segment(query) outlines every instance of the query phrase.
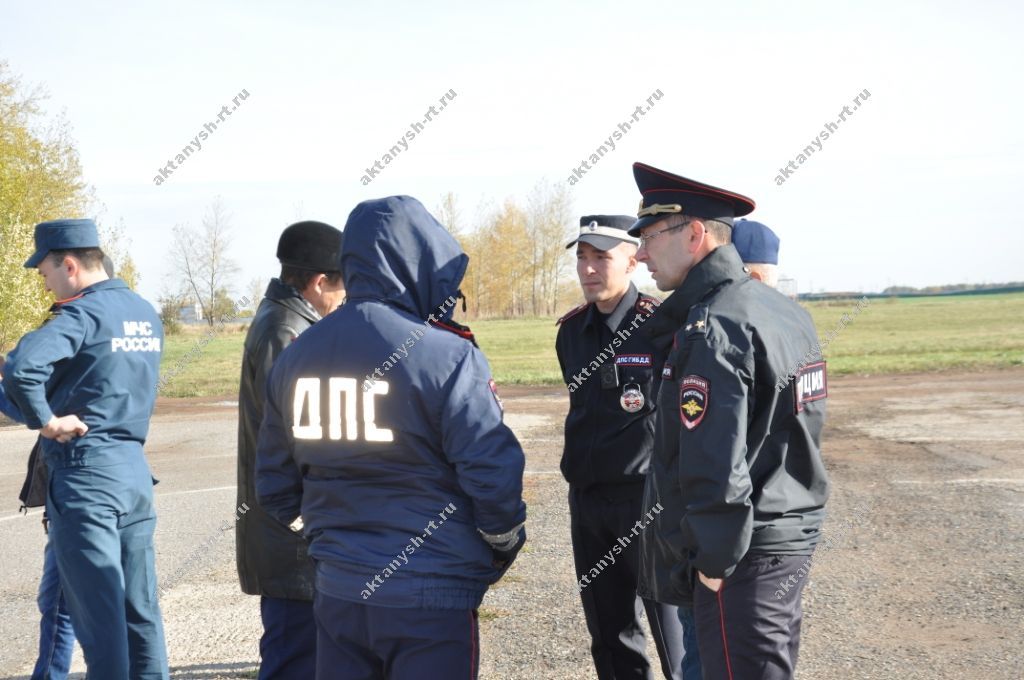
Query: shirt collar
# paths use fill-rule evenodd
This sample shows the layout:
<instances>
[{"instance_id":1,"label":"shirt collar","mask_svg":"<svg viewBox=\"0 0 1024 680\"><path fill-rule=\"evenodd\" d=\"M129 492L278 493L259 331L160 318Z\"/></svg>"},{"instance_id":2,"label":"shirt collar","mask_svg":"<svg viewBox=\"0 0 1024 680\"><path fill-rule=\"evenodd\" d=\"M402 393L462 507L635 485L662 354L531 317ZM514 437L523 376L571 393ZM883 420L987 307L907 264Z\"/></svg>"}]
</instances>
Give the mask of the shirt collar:
<instances>
[{"instance_id":1,"label":"shirt collar","mask_svg":"<svg viewBox=\"0 0 1024 680\"><path fill-rule=\"evenodd\" d=\"M630 310L635 304L639 294L637 289L634 284L630 282L628 289L611 313L605 315L605 324L613 333L617 329ZM599 313L596 303L592 303L589 307L585 324L593 326Z\"/></svg>"}]
</instances>

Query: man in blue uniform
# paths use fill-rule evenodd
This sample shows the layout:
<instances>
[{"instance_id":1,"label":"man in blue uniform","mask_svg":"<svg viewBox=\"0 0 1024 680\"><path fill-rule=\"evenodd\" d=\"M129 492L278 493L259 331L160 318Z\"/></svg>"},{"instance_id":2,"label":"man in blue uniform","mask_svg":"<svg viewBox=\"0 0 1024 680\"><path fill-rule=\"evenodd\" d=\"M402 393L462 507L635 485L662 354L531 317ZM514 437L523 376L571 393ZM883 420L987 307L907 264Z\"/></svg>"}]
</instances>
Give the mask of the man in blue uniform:
<instances>
[{"instance_id":1,"label":"man in blue uniform","mask_svg":"<svg viewBox=\"0 0 1024 680\"><path fill-rule=\"evenodd\" d=\"M44 552L43 571L38 589L37 604L41 615L39 649L31 680L63 680L67 677L72 659L75 641L75 635L61 585L57 564L52 545L48 537ZM48 483L48 472L41 452L43 438L39 436L30 452L26 477L19 495L22 511L32 508L45 506ZM24 416L7 398L3 388L2 378L4 358L0 356L0 412L15 421L24 424ZM107 256L103 256L103 270L110 279L115 277L113 261ZM60 304L53 303L44 324L60 311ZM44 510L42 522L44 531L48 531L48 519Z\"/></svg>"},{"instance_id":2,"label":"man in blue uniform","mask_svg":"<svg viewBox=\"0 0 1024 680\"><path fill-rule=\"evenodd\" d=\"M629 216L591 215L580 218L579 234L566 248L576 246L577 272L586 302L562 317L556 340L556 353L570 395L561 468L569 487L571 531L578 586L591 639L591 651L599 679L654 678L640 621L640 611L645 608L665 677L672 679L700 680L700 666L691 623L685 653L690 673L684 673L684 631L675 605L637 596L639 545L637 522L648 523L644 513L660 513L660 507L643 507L643 484L653 445L655 402L665 352L650 341L641 329L656 307L659 300L639 293L629 277L637 266L636 253L639 240L626 232L636 220Z\"/></svg>"},{"instance_id":3,"label":"man in blue uniform","mask_svg":"<svg viewBox=\"0 0 1024 680\"><path fill-rule=\"evenodd\" d=\"M263 413L266 380L277 357L297 336L341 305L345 293L340 268L342 232L323 222L305 221L288 226L278 239L277 256L282 266L280 278L272 279L251 323L245 341L239 389L238 472L237 506L250 509L236 522L236 561L241 588L247 594L260 595L260 610L264 630L260 643L260 680L307 680L315 675L316 629L313 611L314 571L303 535L279 523L256 503L255 480L256 444Z\"/></svg>"},{"instance_id":4,"label":"man in blue uniform","mask_svg":"<svg viewBox=\"0 0 1024 680\"><path fill-rule=\"evenodd\" d=\"M637 222L629 231L642 240L637 259L646 264L660 290L672 292L645 327L656 344L669 350L657 403L659 413L647 492L665 507L644 537L643 549L653 557L640 576L657 598L692 596L703 674L707 679L787 680L793 677L799 645L802 578L780 598L777 584L805 573L820 536L829 486L820 448L827 393L826 370L811 317L798 304L748 276L731 240L734 218L752 212L755 203L747 197L636 162L633 173L642 196Z\"/></svg>"},{"instance_id":5,"label":"man in blue uniform","mask_svg":"<svg viewBox=\"0 0 1024 680\"><path fill-rule=\"evenodd\" d=\"M90 678L168 678L168 671L162 621L158 607L153 546L153 480L143 450L154 402L163 336L160 322L152 306L117 279L109 279L103 270L96 225L90 220L60 220L35 226L36 250L24 266L38 269L60 306L60 313L43 327L25 336L7 359L4 384L8 396L25 417L26 424L44 437L43 454L50 476L47 504L51 540L73 625L83 650Z\"/></svg>"},{"instance_id":6,"label":"man in blue uniform","mask_svg":"<svg viewBox=\"0 0 1024 680\"><path fill-rule=\"evenodd\" d=\"M300 335L278 358L268 380L264 419L257 444L256 489L261 506L286 526L301 517L316 567L317 678L341 679L442 680L477 677L479 661L477 609L488 587L500 578L525 541L526 506L522 499L523 451L505 424L488 365L469 331L450 319L469 260L453 237L413 197L395 196L359 203L346 222L341 264L347 295L347 304Z\"/></svg>"}]
</instances>

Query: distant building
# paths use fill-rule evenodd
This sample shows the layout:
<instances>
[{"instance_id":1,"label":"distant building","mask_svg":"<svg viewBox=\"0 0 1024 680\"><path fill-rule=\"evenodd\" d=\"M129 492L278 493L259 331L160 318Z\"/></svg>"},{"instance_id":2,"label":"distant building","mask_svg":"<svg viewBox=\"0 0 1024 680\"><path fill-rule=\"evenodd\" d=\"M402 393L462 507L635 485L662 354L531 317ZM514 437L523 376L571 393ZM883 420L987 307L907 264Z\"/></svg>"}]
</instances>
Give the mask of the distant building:
<instances>
[{"instance_id":1,"label":"distant building","mask_svg":"<svg viewBox=\"0 0 1024 680\"><path fill-rule=\"evenodd\" d=\"M201 304L190 299L183 301L179 309L178 319L183 323L190 324L196 324L203 323L205 320Z\"/></svg>"},{"instance_id":2,"label":"distant building","mask_svg":"<svg viewBox=\"0 0 1024 680\"><path fill-rule=\"evenodd\" d=\"M796 279L787 277L780 277L777 284L776 289L784 295L792 299L796 299L798 295L798 287Z\"/></svg>"}]
</instances>

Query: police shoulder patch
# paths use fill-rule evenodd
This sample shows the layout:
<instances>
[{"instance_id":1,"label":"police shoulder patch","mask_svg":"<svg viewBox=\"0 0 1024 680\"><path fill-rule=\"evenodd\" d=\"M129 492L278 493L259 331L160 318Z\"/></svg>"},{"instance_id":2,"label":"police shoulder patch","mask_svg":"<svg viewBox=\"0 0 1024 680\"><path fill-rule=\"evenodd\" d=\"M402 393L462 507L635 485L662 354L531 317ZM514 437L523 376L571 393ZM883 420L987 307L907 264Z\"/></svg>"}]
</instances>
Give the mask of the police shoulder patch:
<instances>
[{"instance_id":1,"label":"police shoulder patch","mask_svg":"<svg viewBox=\"0 0 1024 680\"><path fill-rule=\"evenodd\" d=\"M709 405L709 381L701 376L691 374L683 377L680 383L680 393L679 402L680 418L683 425L688 430L693 430L701 423L707 412Z\"/></svg>"},{"instance_id":2,"label":"police shoulder patch","mask_svg":"<svg viewBox=\"0 0 1024 680\"><path fill-rule=\"evenodd\" d=\"M585 310L589 305L589 303L584 303L571 310L556 321L556 325L559 325L569 319Z\"/></svg>"},{"instance_id":3,"label":"police shoulder patch","mask_svg":"<svg viewBox=\"0 0 1024 680\"><path fill-rule=\"evenodd\" d=\"M653 314L657 308L662 303L656 298L640 294L635 305L635 309L649 316Z\"/></svg>"},{"instance_id":4,"label":"police shoulder patch","mask_svg":"<svg viewBox=\"0 0 1024 680\"><path fill-rule=\"evenodd\" d=\"M804 404L827 398L827 385L826 362L822 361L802 367L798 372L793 382L795 411L799 413L804 410Z\"/></svg>"}]
</instances>

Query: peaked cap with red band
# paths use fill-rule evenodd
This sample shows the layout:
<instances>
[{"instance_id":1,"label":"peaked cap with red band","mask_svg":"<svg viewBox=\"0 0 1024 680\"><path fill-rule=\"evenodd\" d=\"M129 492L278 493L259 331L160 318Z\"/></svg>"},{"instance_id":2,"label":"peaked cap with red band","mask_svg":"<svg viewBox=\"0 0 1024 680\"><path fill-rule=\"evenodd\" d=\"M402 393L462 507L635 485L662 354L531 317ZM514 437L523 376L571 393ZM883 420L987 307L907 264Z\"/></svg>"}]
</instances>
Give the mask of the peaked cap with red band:
<instances>
[{"instance_id":1,"label":"peaked cap with red band","mask_svg":"<svg viewBox=\"0 0 1024 680\"><path fill-rule=\"evenodd\" d=\"M748 197L670 173L636 161L633 166L633 174L642 198L637 215L638 219L627 233L637 237L641 230L673 214L679 214L716 220L732 225L733 218L749 214L755 207L755 202Z\"/></svg>"}]
</instances>

